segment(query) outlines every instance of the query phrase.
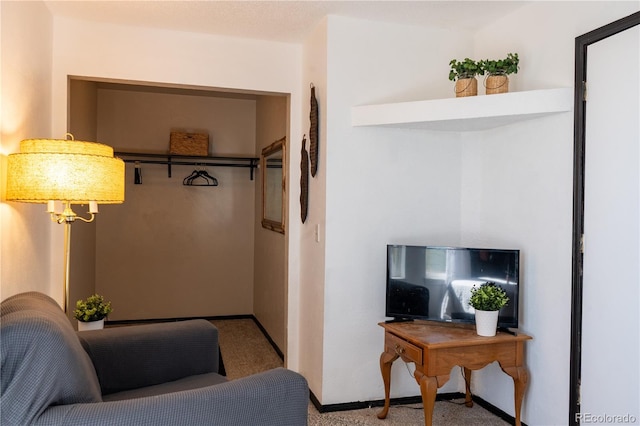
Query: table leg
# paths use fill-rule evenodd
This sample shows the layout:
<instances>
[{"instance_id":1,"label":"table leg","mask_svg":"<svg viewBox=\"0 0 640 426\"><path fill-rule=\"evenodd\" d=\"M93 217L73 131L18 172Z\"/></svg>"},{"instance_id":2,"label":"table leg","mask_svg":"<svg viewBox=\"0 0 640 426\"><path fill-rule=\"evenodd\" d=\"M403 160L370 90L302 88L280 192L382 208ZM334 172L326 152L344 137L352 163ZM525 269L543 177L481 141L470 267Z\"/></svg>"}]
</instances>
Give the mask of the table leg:
<instances>
[{"instance_id":1,"label":"table leg","mask_svg":"<svg viewBox=\"0 0 640 426\"><path fill-rule=\"evenodd\" d=\"M514 382L514 392L515 414L515 426L521 426L520 414L521 416L521 406L525 391L528 380L528 372L526 368L521 366L517 367L513 367L503 368L504 372L513 378Z\"/></svg>"},{"instance_id":2,"label":"table leg","mask_svg":"<svg viewBox=\"0 0 640 426\"><path fill-rule=\"evenodd\" d=\"M392 364L399 356L396 354L391 354L385 351L381 354L380 361L380 366L385 392L385 401L383 409L376 415L380 419L384 419L387 415L389 410L390 404L390 384L391 368Z\"/></svg>"},{"instance_id":3,"label":"table leg","mask_svg":"<svg viewBox=\"0 0 640 426\"><path fill-rule=\"evenodd\" d=\"M424 412L424 418L425 426L432 426L432 419L438 385L438 381L436 377L427 376L417 369L416 368L414 375L420 386Z\"/></svg>"},{"instance_id":4,"label":"table leg","mask_svg":"<svg viewBox=\"0 0 640 426\"><path fill-rule=\"evenodd\" d=\"M471 380L472 370L465 367L464 368L464 375L466 392L465 399L465 405L468 407L473 407L473 403L471 391L470 387L471 385Z\"/></svg>"}]
</instances>

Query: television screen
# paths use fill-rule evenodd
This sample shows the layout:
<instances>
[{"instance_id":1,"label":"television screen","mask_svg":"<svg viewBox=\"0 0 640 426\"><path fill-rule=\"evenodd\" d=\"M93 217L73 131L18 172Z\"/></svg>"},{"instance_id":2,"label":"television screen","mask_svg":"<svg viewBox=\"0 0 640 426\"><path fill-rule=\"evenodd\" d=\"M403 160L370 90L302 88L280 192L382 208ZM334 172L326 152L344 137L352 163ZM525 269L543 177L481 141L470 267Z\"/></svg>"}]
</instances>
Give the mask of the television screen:
<instances>
[{"instance_id":1,"label":"television screen","mask_svg":"<svg viewBox=\"0 0 640 426\"><path fill-rule=\"evenodd\" d=\"M500 310L498 324L499 328L518 328L519 276L519 250L416 246L400 245L387 245L386 314L395 320L420 319L448 322L474 323L474 309L468 304L472 287L489 281L493 282L506 291L509 298L508 304Z\"/></svg>"}]
</instances>

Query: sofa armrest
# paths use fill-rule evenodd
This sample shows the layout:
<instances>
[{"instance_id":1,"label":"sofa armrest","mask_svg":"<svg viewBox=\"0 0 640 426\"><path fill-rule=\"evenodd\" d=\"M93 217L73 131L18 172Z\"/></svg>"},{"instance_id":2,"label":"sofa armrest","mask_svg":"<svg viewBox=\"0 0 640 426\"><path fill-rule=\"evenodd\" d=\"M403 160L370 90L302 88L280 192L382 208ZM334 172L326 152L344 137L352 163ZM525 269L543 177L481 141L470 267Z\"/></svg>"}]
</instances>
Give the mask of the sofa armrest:
<instances>
[{"instance_id":1,"label":"sofa armrest","mask_svg":"<svg viewBox=\"0 0 640 426\"><path fill-rule=\"evenodd\" d=\"M193 426L214 425L237 426L303 426L307 425L309 389L306 380L299 374L283 368L277 368L259 374L208 387L158 396L119 401L49 407L39 418L36 425L49 425L84 426L88 424L92 426L130 424L140 426L172 426L180 424Z\"/></svg>"},{"instance_id":2,"label":"sofa armrest","mask_svg":"<svg viewBox=\"0 0 640 426\"><path fill-rule=\"evenodd\" d=\"M218 340L218 329L207 320L189 320L185 321L118 327L77 333L82 345L94 364L103 395L180 379L191 375L218 372L219 359Z\"/></svg>"}]
</instances>

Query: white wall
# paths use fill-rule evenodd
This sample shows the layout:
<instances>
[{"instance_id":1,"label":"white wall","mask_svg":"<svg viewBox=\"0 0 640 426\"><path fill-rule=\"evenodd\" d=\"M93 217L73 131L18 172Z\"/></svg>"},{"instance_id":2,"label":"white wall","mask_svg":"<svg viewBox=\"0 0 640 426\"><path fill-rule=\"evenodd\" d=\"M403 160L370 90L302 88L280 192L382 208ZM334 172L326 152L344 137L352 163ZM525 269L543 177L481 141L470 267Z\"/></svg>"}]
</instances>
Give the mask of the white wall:
<instances>
[{"instance_id":1,"label":"white wall","mask_svg":"<svg viewBox=\"0 0 640 426\"><path fill-rule=\"evenodd\" d=\"M566 424L569 399L569 371L571 295L571 272L573 153L573 113L567 113L490 131L466 135L463 146L464 158L463 203L463 244L468 245L486 243L522 249L521 330L534 337L526 346L526 360L531 376L523 407L523 420L529 424ZM475 37L476 57L502 57L508 52L519 52L521 71L511 79L516 91L573 86L575 37L639 10L637 2L559 2L554 4L534 2L478 32ZM486 400L513 415L512 380L493 365L475 375L473 391ZM539 22L545 22L544 31L540 31Z\"/></svg>"},{"instance_id":2,"label":"white wall","mask_svg":"<svg viewBox=\"0 0 640 426\"><path fill-rule=\"evenodd\" d=\"M450 58L471 54L465 49L471 38L466 34L335 17L329 17L327 59L327 90L321 122L326 123L326 156L322 159L326 168L326 255L324 289L323 371L322 404L381 399L384 395L378 359L383 348L383 329L376 324L384 320L386 255L386 245L392 243L418 243L456 246L459 242L460 217L461 143L458 135L386 128L352 128L350 108L356 105L406 99L450 97L454 89L447 79ZM392 397L419 395L419 390L414 380L399 361L392 368ZM458 390L459 376L454 375L442 391Z\"/></svg>"},{"instance_id":3,"label":"white wall","mask_svg":"<svg viewBox=\"0 0 640 426\"><path fill-rule=\"evenodd\" d=\"M523 408L523 419L530 424L552 424L565 421L568 399L569 344L571 276L572 160L572 113L568 112L555 116L534 120L489 131L466 135L463 147L463 198L462 244L466 246L481 246L515 248L521 249L520 330L534 337L525 347L526 359L531 377ZM494 364L474 374L472 391L506 412L513 414L513 381ZM547 410L530 410L543 403Z\"/></svg>"},{"instance_id":4,"label":"white wall","mask_svg":"<svg viewBox=\"0 0 640 426\"><path fill-rule=\"evenodd\" d=\"M350 128L350 106L391 101L453 97L447 77L449 59L469 56L479 58L502 56L511 51L520 53L522 70L513 80L512 90L528 90L573 85L573 45L575 36L636 11L637 3L611 3L569 2L532 4L472 35L330 17L327 34L327 84L325 120L327 125L325 255L322 403L327 404L383 398L378 360L382 347L382 331L375 323L384 319L384 245L390 242L500 246L523 249L522 329L535 337L526 351L531 377L522 419L530 424L565 424L568 404L572 185L572 137L573 115L569 113L469 135L380 128ZM513 416L513 383L497 367L491 366L474 376L474 392ZM418 395L418 388L400 364L393 369L392 396ZM440 391L463 390L458 374L452 374L451 382ZM545 32L541 32L538 23L545 22Z\"/></svg>"},{"instance_id":5,"label":"white wall","mask_svg":"<svg viewBox=\"0 0 640 426\"><path fill-rule=\"evenodd\" d=\"M0 49L2 53L1 68L1 141L0 153L3 157L1 173L2 187L5 187L6 171L4 155L19 152L19 144L21 140L30 138L51 137L51 74L52 46L48 41L52 36L52 19L46 7L40 2L4 2L0 3L1 34ZM34 290L49 294L61 303L63 299L62 258L59 259L59 274L52 272L52 250L62 251L62 240L58 246L51 245L50 236L53 232L62 235L62 227L51 223L43 205L8 202L3 201L0 207L0 256L0 298L4 299L19 292Z\"/></svg>"},{"instance_id":6,"label":"white wall","mask_svg":"<svg viewBox=\"0 0 640 426\"><path fill-rule=\"evenodd\" d=\"M299 259L300 267L300 316L298 320L300 327L300 371L306 377L311 391L316 398L322 399L323 363L324 352L323 343L324 318L325 242L325 225L327 160L327 123L325 119L327 111L327 19L324 19L312 32L304 44L302 91L305 95L302 125L303 133L307 135L306 150L310 150L309 132L310 126L310 84L314 84L318 110L319 121L318 142L318 169L315 177L309 176L308 201L308 214L304 225L299 225L300 233L299 239L300 243ZM291 179L293 190L289 193L299 195L290 197L291 205L297 206L295 215L290 216L289 225L301 223L299 196L300 192L300 178L296 180ZM317 243L314 234L316 226L320 232ZM297 154L298 162L297 170L300 170L300 147Z\"/></svg>"}]
</instances>

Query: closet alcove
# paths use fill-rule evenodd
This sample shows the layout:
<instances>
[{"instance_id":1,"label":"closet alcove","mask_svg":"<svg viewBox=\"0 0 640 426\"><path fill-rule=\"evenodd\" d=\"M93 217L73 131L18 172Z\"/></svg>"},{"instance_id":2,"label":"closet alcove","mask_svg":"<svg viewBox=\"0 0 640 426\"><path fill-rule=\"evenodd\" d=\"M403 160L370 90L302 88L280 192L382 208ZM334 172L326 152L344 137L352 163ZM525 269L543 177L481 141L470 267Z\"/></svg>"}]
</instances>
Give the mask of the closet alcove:
<instances>
[{"instance_id":1,"label":"closet alcove","mask_svg":"<svg viewBox=\"0 0 640 426\"><path fill-rule=\"evenodd\" d=\"M254 316L281 351L285 353L285 236L261 227L261 173L256 169L254 179L249 179L249 169L241 167L198 166L174 164L169 178L166 165L140 164L141 184L134 184L134 163L127 161L125 203L118 205L102 205L96 223L73 227L70 281L70 303L94 293L103 294L114 305L111 321L129 321L205 317ZM115 151L160 154L168 153L170 132L177 130L209 134L209 156L258 157L263 148L286 134L289 99L287 94L224 90L212 88L107 80L96 78L69 78L69 130L77 140L97 141L112 146ZM185 186L182 181L197 167L203 168L219 182L219 186Z\"/></svg>"}]
</instances>

